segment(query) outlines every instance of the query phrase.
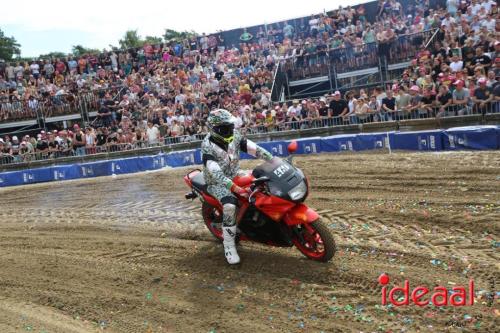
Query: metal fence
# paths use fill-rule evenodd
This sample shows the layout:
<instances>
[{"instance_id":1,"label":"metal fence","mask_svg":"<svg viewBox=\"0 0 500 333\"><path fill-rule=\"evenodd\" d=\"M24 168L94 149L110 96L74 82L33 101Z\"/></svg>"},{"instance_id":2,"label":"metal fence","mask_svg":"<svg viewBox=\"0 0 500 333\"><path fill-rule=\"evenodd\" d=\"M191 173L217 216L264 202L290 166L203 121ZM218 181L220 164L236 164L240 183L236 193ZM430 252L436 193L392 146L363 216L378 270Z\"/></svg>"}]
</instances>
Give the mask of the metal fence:
<instances>
[{"instance_id":1,"label":"metal fence","mask_svg":"<svg viewBox=\"0 0 500 333\"><path fill-rule=\"evenodd\" d=\"M307 54L291 56L281 60L282 69L288 76L288 80L298 80L313 77L328 75L336 79L336 75L351 72L359 71L370 68L377 68L394 64L407 62L416 57L418 53L424 49L424 43L428 45L436 30L429 30L423 32L412 34L399 36L392 40L384 43L367 43L359 45L349 45L345 47Z\"/></svg>"},{"instance_id":2,"label":"metal fence","mask_svg":"<svg viewBox=\"0 0 500 333\"><path fill-rule=\"evenodd\" d=\"M240 129L244 135L258 134L281 131L288 131L318 128L322 128L379 122L394 122L407 120L428 119L435 119L438 124L442 118L472 115L500 114L500 101L494 101L482 105L469 103L462 105L451 105L445 108L439 107L422 107L411 111L399 110L391 112L376 110L361 114L357 113L350 114L343 117L322 117L284 122L274 122L267 124L258 124ZM165 147L190 142L199 142L206 136L205 132L200 134L171 137L166 137L160 142L137 141L129 143L110 142L104 145L53 151L48 150L43 152L29 152L25 150L16 151L14 155L0 152L0 164L11 164L73 156L104 154L126 151L131 151L156 147Z\"/></svg>"},{"instance_id":3,"label":"metal fence","mask_svg":"<svg viewBox=\"0 0 500 333\"><path fill-rule=\"evenodd\" d=\"M31 99L4 98L0 103L0 122L6 122L37 119L38 117L45 118L66 115L87 113L93 110L98 110L100 97L107 92L116 92L116 88L108 89L86 90L75 94L68 93L38 97ZM119 90L115 98L121 95Z\"/></svg>"}]
</instances>

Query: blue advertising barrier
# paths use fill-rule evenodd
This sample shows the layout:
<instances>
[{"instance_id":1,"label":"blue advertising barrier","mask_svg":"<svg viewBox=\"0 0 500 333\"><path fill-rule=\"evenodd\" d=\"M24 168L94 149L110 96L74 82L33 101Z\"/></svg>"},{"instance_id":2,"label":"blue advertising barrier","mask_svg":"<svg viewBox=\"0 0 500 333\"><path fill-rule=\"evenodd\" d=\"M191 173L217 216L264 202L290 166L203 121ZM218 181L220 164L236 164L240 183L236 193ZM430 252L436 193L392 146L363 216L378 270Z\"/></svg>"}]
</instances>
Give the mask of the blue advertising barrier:
<instances>
[{"instance_id":1,"label":"blue advertising barrier","mask_svg":"<svg viewBox=\"0 0 500 333\"><path fill-rule=\"evenodd\" d=\"M500 127L496 126L470 126L468 127L459 127L453 128L443 131L444 145L447 150L467 149L478 150L483 150L500 149L499 139L500 141Z\"/></svg>"},{"instance_id":2,"label":"blue advertising barrier","mask_svg":"<svg viewBox=\"0 0 500 333\"><path fill-rule=\"evenodd\" d=\"M14 186L23 184L23 180L22 171L15 171L11 172L5 172L0 174L0 187Z\"/></svg>"},{"instance_id":3,"label":"blue advertising barrier","mask_svg":"<svg viewBox=\"0 0 500 333\"><path fill-rule=\"evenodd\" d=\"M442 144L443 138L442 130L434 130L432 131L404 132L393 132L389 134L391 149L396 150L430 151L440 151L444 149Z\"/></svg>"},{"instance_id":4,"label":"blue advertising barrier","mask_svg":"<svg viewBox=\"0 0 500 333\"><path fill-rule=\"evenodd\" d=\"M355 138L354 145L354 151L358 151L389 148L390 138L389 133L363 133L361 134L357 134Z\"/></svg>"},{"instance_id":5,"label":"blue advertising barrier","mask_svg":"<svg viewBox=\"0 0 500 333\"><path fill-rule=\"evenodd\" d=\"M338 135L321 138L320 143L322 152L334 152L347 151L351 151L355 150L356 142L356 134L349 134L347 135Z\"/></svg>"},{"instance_id":6,"label":"blue advertising barrier","mask_svg":"<svg viewBox=\"0 0 500 333\"><path fill-rule=\"evenodd\" d=\"M258 144L275 156L285 157L288 156L288 152L287 147L289 143L290 142L282 141L272 141L268 142L263 142Z\"/></svg>"},{"instance_id":7,"label":"blue advertising barrier","mask_svg":"<svg viewBox=\"0 0 500 333\"><path fill-rule=\"evenodd\" d=\"M466 149L486 150L487 149L500 149L500 126L473 126L465 127L451 128L447 130L439 130L412 132L391 132L363 134L351 134L317 138L298 139L297 154L310 154L326 152L357 151L386 148L390 147L394 150L431 151ZM50 166L42 168L0 173L0 187L12 186L60 180L65 180L122 174L159 169L166 167L177 167L203 163L200 148L186 151L173 152L166 154L162 153L152 156L144 156L114 160L54 166ZM290 141L274 141L258 143L274 155L281 156L288 156L287 146ZM242 154L242 158L252 158L247 154Z\"/></svg>"},{"instance_id":8,"label":"blue advertising barrier","mask_svg":"<svg viewBox=\"0 0 500 333\"><path fill-rule=\"evenodd\" d=\"M153 164L152 170L155 170L160 169L166 166L167 166L167 159L166 155L162 153L151 157L152 159L152 166Z\"/></svg>"},{"instance_id":9,"label":"blue advertising barrier","mask_svg":"<svg viewBox=\"0 0 500 333\"><path fill-rule=\"evenodd\" d=\"M53 176L53 181L60 180L66 180L82 178L78 168L74 165L57 165L59 166L55 166L51 167L51 171Z\"/></svg>"},{"instance_id":10,"label":"blue advertising barrier","mask_svg":"<svg viewBox=\"0 0 500 333\"><path fill-rule=\"evenodd\" d=\"M317 138L296 139L298 146L296 153L299 154L311 154L318 153L322 152L321 147L321 138L319 137L315 137ZM287 145L289 142L291 141L287 141Z\"/></svg>"},{"instance_id":11,"label":"blue advertising barrier","mask_svg":"<svg viewBox=\"0 0 500 333\"><path fill-rule=\"evenodd\" d=\"M83 178L105 176L111 175L111 170L110 165L111 161L103 161L99 162L86 163L76 164L75 167L77 168L81 178Z\"/></svg>"},{"instance_id":12,"label":"blue advertising barrier","mask_svg":"<svg viewBox=\"0 0 500 333\"><path fill-rule=\"evenodd\" d=\"M189 151L172 152L168 154L167 155L167 165L173 167L177 167L190 165L195 164L195 155L197 154L197 150L187 150Z\"/></svg>"}]
</instances>

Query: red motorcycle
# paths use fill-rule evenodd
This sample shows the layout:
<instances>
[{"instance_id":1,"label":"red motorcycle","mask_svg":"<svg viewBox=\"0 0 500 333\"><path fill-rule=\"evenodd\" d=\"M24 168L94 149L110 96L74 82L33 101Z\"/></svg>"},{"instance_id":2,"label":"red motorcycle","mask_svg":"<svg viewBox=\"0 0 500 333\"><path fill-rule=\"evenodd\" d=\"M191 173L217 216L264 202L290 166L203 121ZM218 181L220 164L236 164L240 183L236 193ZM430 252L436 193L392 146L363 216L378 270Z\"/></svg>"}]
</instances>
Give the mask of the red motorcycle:
<instances>
[{"instance_id":1,"label":"red motorcycle","mask_svg":"<svg viewBox=\"0 0 500 333\"><path fill-rule=\"evenodd\" d=\"M290 247L294 245L307 257L315 261L327 262L334 256L336 249L336 244L329 230L320 220L320 216L312 209L303 203L309 193L309 185L307 179L301 170L292 164L292 154L297 150L297 142L293 141L288 147L290 155L286 160L276 157L256 167L251 173L242 176L238 176L232 181L239 186L249 190L248 198L236 195L239 201L237 212L237 221L239 232L236 240L243 241L252 241L279 247ZM207 187L201 170L196 169L189 172L184 178L187 185L191 188L191 192L186 195L186 199L193 199L199 197L202 202L202 214L204 222L211 233L218 239L222 241L222 207L218 201L207 192Z\"/></svg>"}]
</instances>

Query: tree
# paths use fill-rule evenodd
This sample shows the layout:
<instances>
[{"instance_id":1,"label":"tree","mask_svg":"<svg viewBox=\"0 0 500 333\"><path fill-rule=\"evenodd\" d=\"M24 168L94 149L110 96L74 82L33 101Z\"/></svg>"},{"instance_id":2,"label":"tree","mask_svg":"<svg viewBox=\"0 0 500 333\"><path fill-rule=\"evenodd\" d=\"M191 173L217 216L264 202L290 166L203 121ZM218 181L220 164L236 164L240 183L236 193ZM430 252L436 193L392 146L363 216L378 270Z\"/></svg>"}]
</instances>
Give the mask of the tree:
<instances>
[{"instance_id":1,"label":"tree","mask_svg":"<svg viewBox=\"0 0 500 333\"><path fill-rule=\"evenodd\" d=\"M15 55L19 56L21 52L20 49L21 45L18 43L14 37L9 37L5 36L3 31L1 29L0 32L0 59L7 60L11 60L13 56L14 55Z\"/></svg>"},{"instance_id":2,"label":"tree","mask_svg":"<svg viewBox=\"0 0 500 333\"><path fill-rule=\"evenodd\" d=\"M162 38L161 37L151 36L146 36L144 42L145 43L147 43L151 45L157 45L163 42Z\"/></svg>"},{"instance_id":3,"label":"tree","mask_svg":"<svg viewBox=\"0 0 500 333\"><path fill-rule=\"evenodd\" d=\"M197 34L194 30L188 31L183 31L179 32L171 29L165 29L165 33L163 36L165 42L178 42L188 38L190 38L197 35Z\"/></svg>"},{"instance_id":4,"label":"tree","mask_svg":"<svg viewBox=\"0 0 500 333\"><path fill-rule=\"evenodd\" d=\"M91 54L100 53L100 50L96 49L88 48L84 47L81 45L74 45L72 48L72 54L77 57L83 56L83 55L87 54Z\"/></svg>"},{"instance_id":5,"label":"tree","mask_svg":"<svg viewBox=\"0 0 500 333\"><path fill-rule=\"evenodd\" d=\"M134 48L143 46L144 42L140 37L137 30L130 30L126 31L122 39L119 40L120 47L126 49L130 48Z\"/></svg>"},{"instance_id":6,"label":"tree","mask_svg":"<svg viewBox=\"0 0 500 333\"><path fill-rule=\"evenodd\" d=\"M39 57L40 59L57 58L64 58L68 55L62 52L56 51L55 52L51 52L47 54L41 55Z\"/></svg>"}]
</instances>

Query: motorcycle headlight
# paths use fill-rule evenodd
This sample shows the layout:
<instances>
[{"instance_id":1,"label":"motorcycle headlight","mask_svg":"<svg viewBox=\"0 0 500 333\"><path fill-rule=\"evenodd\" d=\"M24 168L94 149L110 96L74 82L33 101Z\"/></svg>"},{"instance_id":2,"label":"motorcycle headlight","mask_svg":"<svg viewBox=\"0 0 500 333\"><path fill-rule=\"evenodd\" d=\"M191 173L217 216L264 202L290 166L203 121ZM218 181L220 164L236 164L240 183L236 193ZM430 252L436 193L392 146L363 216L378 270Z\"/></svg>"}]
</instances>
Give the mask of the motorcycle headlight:
<instances>
[{"instance_id":1,"label":"motorcycle headlight","mask_svg":"<svg viewBox=\"0 0 500 333\"><path fill-rule=\"evenodd\" d=\"M288 193L289 196L293 201L298 200L299 200L304 197L307 191L307 186L305 182L303 181L298 184L298 185L291 189Z\"/></svg>"}]
</instances>

